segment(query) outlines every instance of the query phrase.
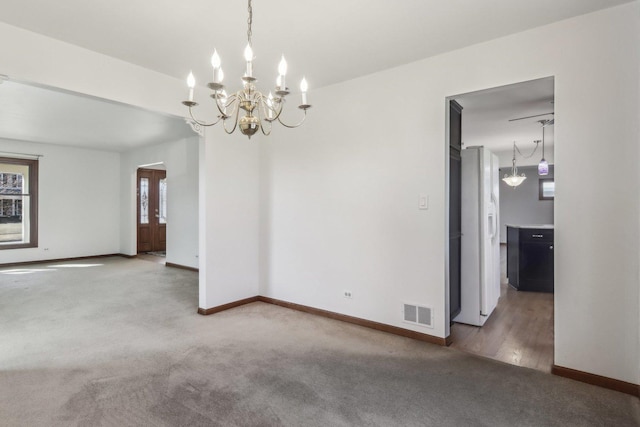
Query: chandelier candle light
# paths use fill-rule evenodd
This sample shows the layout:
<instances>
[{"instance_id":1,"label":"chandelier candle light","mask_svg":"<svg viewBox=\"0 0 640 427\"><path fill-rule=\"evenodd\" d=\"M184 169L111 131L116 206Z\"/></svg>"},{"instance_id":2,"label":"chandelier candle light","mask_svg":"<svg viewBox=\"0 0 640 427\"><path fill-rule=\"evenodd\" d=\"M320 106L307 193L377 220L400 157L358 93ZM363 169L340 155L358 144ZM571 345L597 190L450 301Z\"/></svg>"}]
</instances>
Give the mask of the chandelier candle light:
<instances>
[{"instance_id":1,"label":"chandelier candle light","mask_svg":"<svg viewBox=\"0 0 640 427\"><path fill-rule=\"evenodd\" d=\"M283 54L278 67L278 76L276 81L275 96L270 92L266 96L256 89L255 83L257 79L253 76L253 53L251 37L252 33L252 0L248 0L248 28L247 35L248 43L244 51L244 56L246 63L246 72L242 78L243 88L235 93L228 96L222 83L224 77L220 57L215 49L211 61L213 69L213 81L207 85L213 92L210 96L213 98L219 112L217 120L211 123L201 122L194 117L192 109L198 105L194 100L195 79L192 72L188 75L187 83L189 90L188 100L181 103L189 108L189 113L194 122L201 126L213 126L222 120L222 125L226 133L231 134L239 127L242 134L246 135L250 138L260 129L264 135L270 135L273 122L277 121L287 128L294 128L300 126L306 118L307 109L311 108L307 101L308 84L304 77L300 83L301 97L301 104L297 107L305 113L302 119L298 124L286 124L281 118L286 96L290 93L286 85L287 64ZM232 123L231 127L227 128L227 123Z\"/></svg>"}]
</instances>

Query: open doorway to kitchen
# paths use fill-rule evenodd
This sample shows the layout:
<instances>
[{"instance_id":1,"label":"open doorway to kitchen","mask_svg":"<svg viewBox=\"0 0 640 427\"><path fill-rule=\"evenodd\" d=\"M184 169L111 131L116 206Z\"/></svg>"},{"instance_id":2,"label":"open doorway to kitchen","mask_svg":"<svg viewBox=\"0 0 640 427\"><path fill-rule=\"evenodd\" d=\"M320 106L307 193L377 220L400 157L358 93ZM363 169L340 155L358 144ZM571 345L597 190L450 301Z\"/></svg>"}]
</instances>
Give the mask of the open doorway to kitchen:
<instances>
[{"instance_id":1,"label":"open doorway to kitchen","mask_svg":"<svg viewBox=\"0 0 640 427\"><path fill-rule=\"evenodd\" d=\"M553 363L554 273L553 237L554 184L554 78L551 77L450 97L450 124L448 145L452 154L456 137L460 148L457 159L450 153L449 182L449 236L460 234L458 252L451 244L447 253L449 258L450 340L454 348L513 364L550 372ZM458 167L451 167L457 161Z\"/></svg>"}]
</instances>

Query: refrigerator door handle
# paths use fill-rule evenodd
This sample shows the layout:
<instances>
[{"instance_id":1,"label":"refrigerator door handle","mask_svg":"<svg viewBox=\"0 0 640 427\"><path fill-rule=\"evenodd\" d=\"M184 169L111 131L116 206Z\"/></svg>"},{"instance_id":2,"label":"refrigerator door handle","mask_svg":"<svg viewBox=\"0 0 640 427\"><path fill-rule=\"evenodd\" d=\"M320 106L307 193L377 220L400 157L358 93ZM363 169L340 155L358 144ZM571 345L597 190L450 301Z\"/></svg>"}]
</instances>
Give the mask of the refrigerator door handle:
<instances>
[{"instance_id":1,"label":"refrigerator door handle","mask_svg":"<svg viewBox=\"0 0 640 427\"><path fill-rule=\"evenodd\" d=\"M499 209L497 201L495 196L493 192L491 194L491 202L494 208L492 218L493 222L492 227L492 235L490 239L495 240L498 235L498 226L499 228L498 219L498 209Z\"/></svg>"},{"instance_id":2,"label":"refrigerator door handle","mask_svg":"<svg viewBox=\"0 0 640 427\"><path fill-rule=\"evenodd\" d=\"M495 236L495 223L494 216L496 216L492 213L489 213L487 218L488 222L489 234L491 240L493 240Z\"/></svg>"}]
</instances>

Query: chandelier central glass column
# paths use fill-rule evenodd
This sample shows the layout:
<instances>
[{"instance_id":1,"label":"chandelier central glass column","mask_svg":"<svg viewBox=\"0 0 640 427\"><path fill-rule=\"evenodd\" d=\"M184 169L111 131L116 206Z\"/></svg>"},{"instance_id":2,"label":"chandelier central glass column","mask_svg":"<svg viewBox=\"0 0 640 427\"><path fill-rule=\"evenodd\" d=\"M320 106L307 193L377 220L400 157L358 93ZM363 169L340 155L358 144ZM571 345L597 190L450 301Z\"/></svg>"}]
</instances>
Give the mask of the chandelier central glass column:
<instances>
[{"instance_id":1,"label":"chandelier central glass column","mask_svg":"<svg viewBox=\"0 0 640 427\"><path fill-rule=\"evenodd\" d=\"M304 114L300 122L295 124L286 124L281 118L287 96L290 92L286 86L287 64L283 54L278 67L279 74L274 92L275 96L270 92L266 95L256 89L256 79L253 75L252 20L252 0L248 0L248 18L247 45L244 51L244 55L246 63L246 72L242 78L243 88L228 96L222 83L224 76L219 55L215 49L211 61L213 69L213 81L207 85L212 91L211 95L217 107L219 114L214 122L208 123L197 120L193 114L193 108L199 105L194 101L195 79L191 72L186 82L189 88L189 100L181 102L189 108L189 114L194 122L201 126L212 126L222 121L222 125L226 133L231 134L238 128L242 134L246 135L250 138L259 130L267 136L271 133L273 122L278 122L288 128L294 128L300 126L306 118L306 114L311 105L307 103L307 96L308 84L304 77L300 83L301 97L301 103L298 107Z\"/></svg>"}]
</instances>

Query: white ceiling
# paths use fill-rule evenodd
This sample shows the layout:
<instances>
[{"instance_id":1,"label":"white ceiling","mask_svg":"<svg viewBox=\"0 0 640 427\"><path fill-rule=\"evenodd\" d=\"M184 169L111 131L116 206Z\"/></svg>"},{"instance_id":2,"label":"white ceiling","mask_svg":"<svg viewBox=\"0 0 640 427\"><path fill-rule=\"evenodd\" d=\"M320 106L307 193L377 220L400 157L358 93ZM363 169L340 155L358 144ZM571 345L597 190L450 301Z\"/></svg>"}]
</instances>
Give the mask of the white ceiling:
<instances>
[{"instance_id":1,"label":"white ceiling","mask_svg":"<svg viewBox=\"0 0 640 427\"><path fill-rule=\"evenodd\" d=\"M195 135L183 119L153 112L123 104L77 94L5 80L0 86L0 138L102 149L113 151L124 151L141 146L177 140Z\"/></svg>"},{"instance_id":2,"label":"white ceiling","mask_svg":"<svg viewBox=\"0 0 640 427\"><path fill-rule=\"evenodd\" d=\"M284 52L289 63L288 86L295 91L299 80L305 75L311 89L343 81L445 52L586 13L628 2L633 0L328 0L311 2L291 0L254 0L253 46L255 54L254 73L266 87L274 84L279 57ZM1 21L145 67L174 77L185 78L192 68L201 86L210 80L211 69L209 59L215 46L221 55L227 83L235 81L244 72L242 54L246 41L246 1L198 0L120 0L98 1L76 0L3 0L0 9ZM0 137L85 146L121 151L142 145L182 137L186 127L180 120L113 103L57 91L7 82L0 86ZM473 109L470 104L466 111L468 119Z\"/></svg>"},{"instance_id":3,"label":"white ceiling","mask_svg":"<svg viewBox=\"0 0 640 427\"><path fill-rule=\"evenodd\" d=\"M256 76L266 85L274 84L279 57L284 52L289 62L291 89L305 74L311 88L324 86L553 22L631 1L625 0L336 0L310 1L288 0L255 0L253 34ZM121 0L98 1L76 0L2 0L0 19L4 22L118 58L174 77L185 78L192 68L200 85L212 79L209 59L215 46L221 55L226 76L236 82L243 73L243 51L246 41L247 1L209 0Z\"/></svg>"},{"instance_id":4,"label":"white ceiling","mask_svg":"<svg viewBox=\"0 0 640 427\"><path fill-rule=\"evenodd\" d=\"M539 121L555 119L553 114L513 121L509 120L554 112L554 78L546 78L537 80L480 91L456 96L455 100L463 106L462 135L464 146L484 146L495 152L512 150L513 142L526 154L536 147L533 141L542 139L542 127ZM547 149L553 150L554 137L554 125L545 127L545 145Z\"/></svg>"}]
</instances>

